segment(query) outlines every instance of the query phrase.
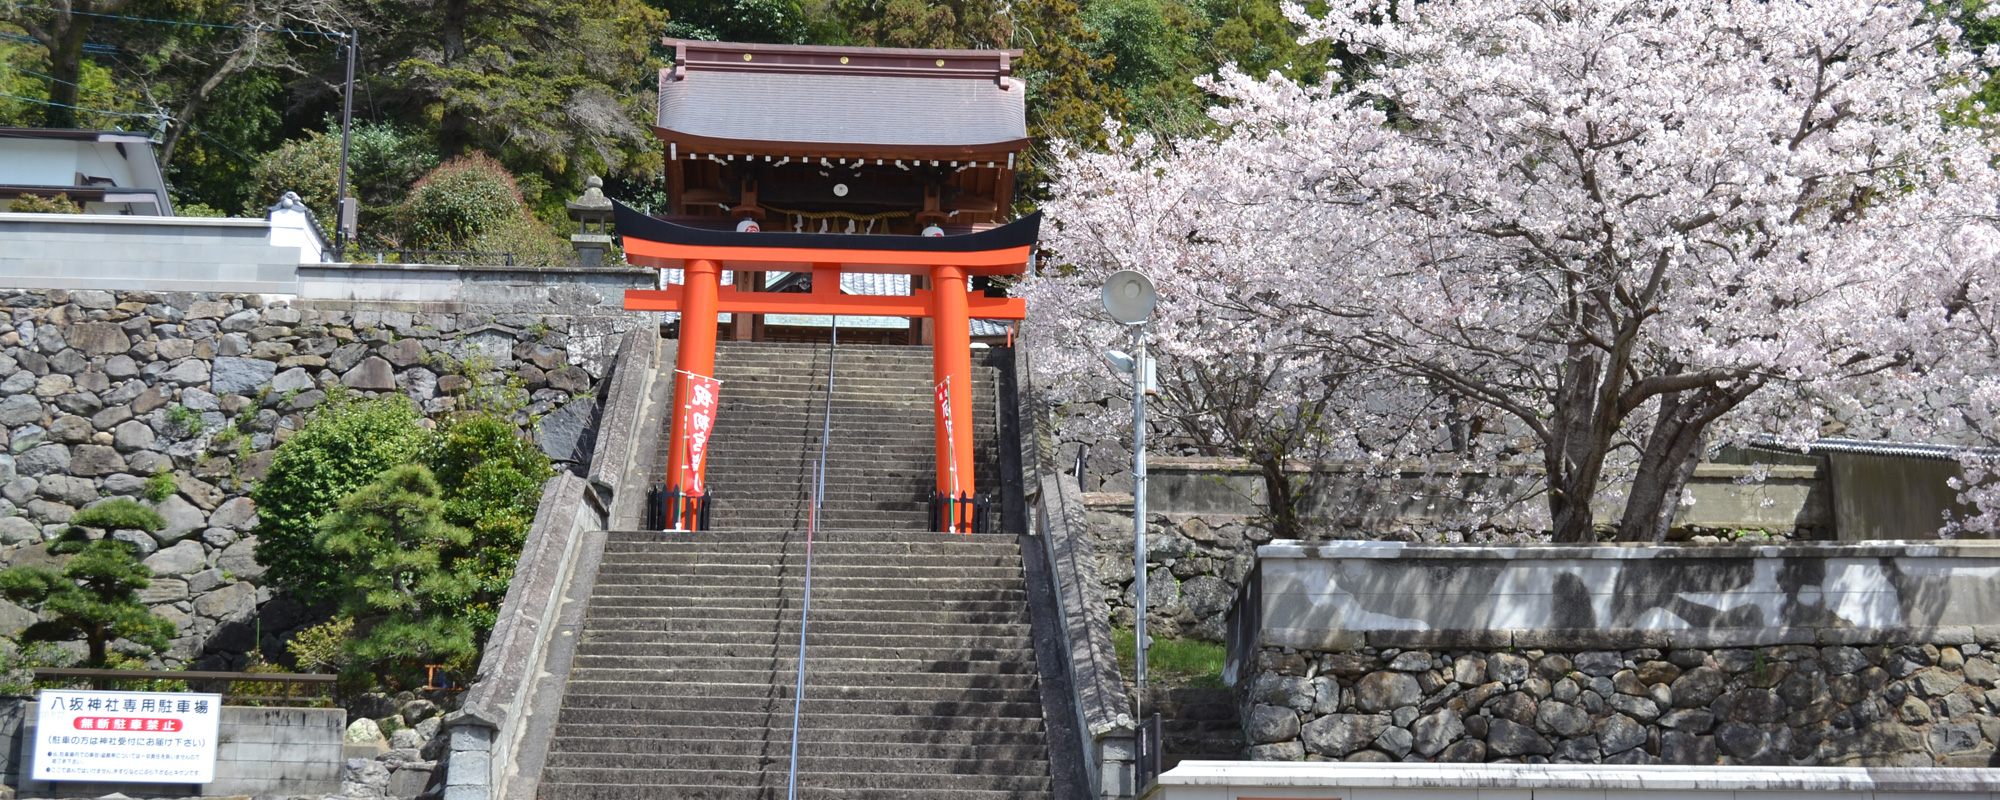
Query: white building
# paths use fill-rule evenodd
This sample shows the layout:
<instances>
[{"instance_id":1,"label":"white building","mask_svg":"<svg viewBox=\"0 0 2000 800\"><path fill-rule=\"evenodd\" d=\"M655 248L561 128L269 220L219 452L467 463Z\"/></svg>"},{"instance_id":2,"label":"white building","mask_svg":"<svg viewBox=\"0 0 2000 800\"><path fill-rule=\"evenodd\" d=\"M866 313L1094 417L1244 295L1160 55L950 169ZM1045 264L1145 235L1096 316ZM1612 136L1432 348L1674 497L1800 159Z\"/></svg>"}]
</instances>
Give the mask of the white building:
<instances>
[{"instance_id":1,"label":"white building","mask_svg":"<svg viewBox=\"0 0 2000 800\"><path fill-rule=\"evenodd\" d=\"M60 193L83 206L87 214L174 216L171 201L149 137L131 132L58 129L0 128L0 211L10 208L13 200L27 193L48 198Z\"/></svg>"}]
</instances>

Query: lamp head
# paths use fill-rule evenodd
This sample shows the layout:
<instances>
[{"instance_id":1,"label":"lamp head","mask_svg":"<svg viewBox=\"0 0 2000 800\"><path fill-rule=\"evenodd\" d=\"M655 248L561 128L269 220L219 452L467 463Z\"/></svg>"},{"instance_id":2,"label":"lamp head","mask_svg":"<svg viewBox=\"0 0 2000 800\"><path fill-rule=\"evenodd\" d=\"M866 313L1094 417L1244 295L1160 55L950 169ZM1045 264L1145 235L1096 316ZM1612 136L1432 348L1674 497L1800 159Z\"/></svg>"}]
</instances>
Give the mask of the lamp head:
<instances>
[{"instance_id":1,"label":"lamp head","mask_svg":"<svg viewBox=\"0 0 2000 800\"><path fill-rule=\"evenodd\" d=\"M1132 270L1120 270L1108 277L1102 291L1102 302L1108 313L1117 321L1128 324L1139 324L1145 322L1152 314L1157 301L1156 291L1150 279L1143 274Z\"/></svg>"},{"instance_id":2,"label":"lamp head","mask_svg":"<svg viewBox=\"0 0 2000 800\"><path fill-rule=\"evenodd\" d=\"M1106 364L1116 372L1128 374L1132 372L1134 368L1135 360L1132 356L1122 351L1112 350L1103 354L1103 358Z\"/></svg>"}]
</instances>

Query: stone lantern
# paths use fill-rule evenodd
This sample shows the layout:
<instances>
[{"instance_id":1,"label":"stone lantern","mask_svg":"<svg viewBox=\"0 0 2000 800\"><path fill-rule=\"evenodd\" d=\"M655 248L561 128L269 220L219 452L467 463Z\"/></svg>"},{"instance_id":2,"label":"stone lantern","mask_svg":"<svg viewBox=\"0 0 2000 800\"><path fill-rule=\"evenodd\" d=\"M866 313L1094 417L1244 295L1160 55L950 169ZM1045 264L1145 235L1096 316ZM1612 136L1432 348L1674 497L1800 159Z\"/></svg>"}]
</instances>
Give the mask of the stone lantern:
<instances>
[{"instance_id":1,"label":"stone lantern","mask_svg":"<svg viewBox=\"0 0 2000 800\"><path fill-rule=\"evenodd\" d=\"M586 181L586 190L576 199L565 204L570 216L579 223L579 232L570 237L578 254L580 267L590 268L602 266L605 253L609 250L612 240L607 227L613 215L613 202L602 193L603 180L597 176L590 176Z\"/></svg>"}]
</instances>

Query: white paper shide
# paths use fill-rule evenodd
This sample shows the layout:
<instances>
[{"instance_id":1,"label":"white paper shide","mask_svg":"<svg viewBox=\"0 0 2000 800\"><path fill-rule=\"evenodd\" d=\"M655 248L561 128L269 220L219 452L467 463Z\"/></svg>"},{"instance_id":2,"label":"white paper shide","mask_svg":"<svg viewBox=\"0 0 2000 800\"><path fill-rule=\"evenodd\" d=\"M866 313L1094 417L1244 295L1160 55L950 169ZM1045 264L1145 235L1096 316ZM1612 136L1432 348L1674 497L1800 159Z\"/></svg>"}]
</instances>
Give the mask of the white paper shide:
<instances>
[{"instance_id":1,"label":"white paper shide","mask_svg":"<svg viewBox=\"0 0 2000 800\"><path fill-rule=\"evenodd\" d=\"M213 781L222 696L214 694L99 691L44 690L40 693L33 776L35 780L202 784Z\"/></svg>"}]
</instances>

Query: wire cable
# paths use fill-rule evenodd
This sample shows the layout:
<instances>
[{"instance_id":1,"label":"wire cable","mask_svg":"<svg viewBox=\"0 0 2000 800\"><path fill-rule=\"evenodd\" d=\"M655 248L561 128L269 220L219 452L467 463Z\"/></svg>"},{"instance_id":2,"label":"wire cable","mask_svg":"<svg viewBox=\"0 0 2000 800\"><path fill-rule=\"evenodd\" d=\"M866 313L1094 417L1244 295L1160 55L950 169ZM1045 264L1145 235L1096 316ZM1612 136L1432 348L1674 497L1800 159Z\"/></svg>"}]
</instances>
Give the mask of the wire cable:
<instances>
[{"instance_id":1,"label":"wire cable","mask_svg":"<svg viewBox=\"0 0 2000 800\"><path fill-rule=\"evenodd\" d=\"M101 18L205 28L322 36L344 39L348 37L348 33L296 29L233 25L218 23L206 23L90 12L71 11L50 7L8 3L7 8L15 10L37 10Z\"/></svg>"},{"instance_id":2,"label":"wire cable","mask_svg":"<svg viewBox=\"0 0 2000 800\"><path fill-rule=\"evenodd\" d=\"M66 108L114 116L135 118L156 119L167 115L161 113L145 113L123 112L91 108L61 103L5 93L0 93L0 98L4 98L43 105Z\"/></svg>"}]
</instances>

